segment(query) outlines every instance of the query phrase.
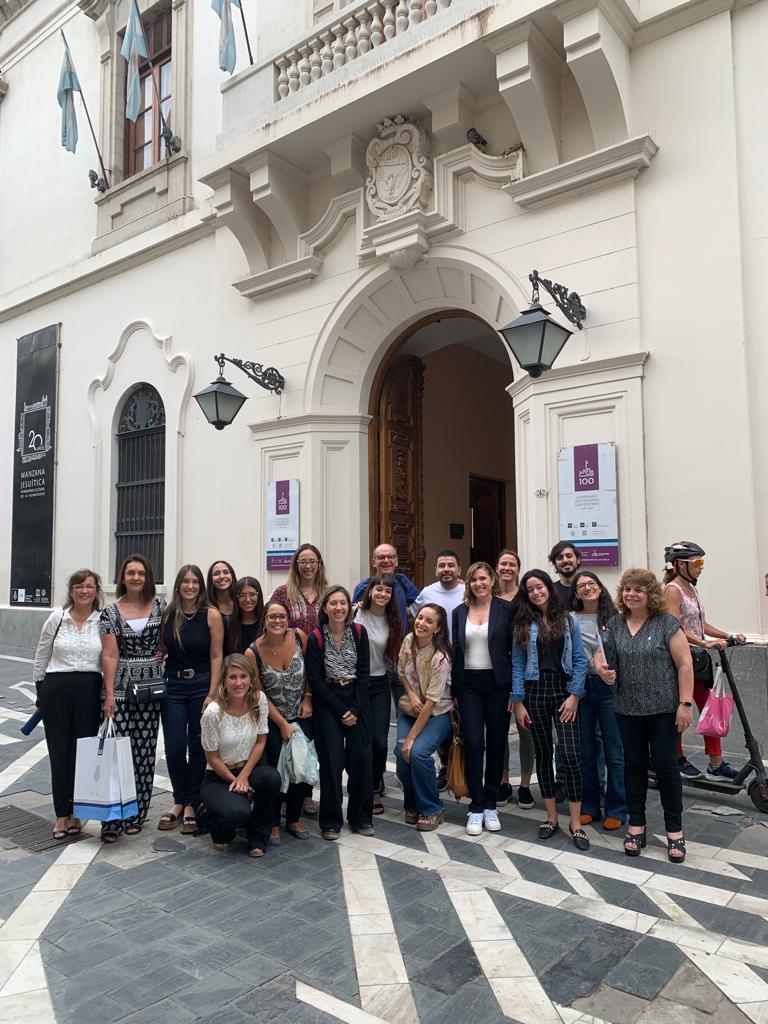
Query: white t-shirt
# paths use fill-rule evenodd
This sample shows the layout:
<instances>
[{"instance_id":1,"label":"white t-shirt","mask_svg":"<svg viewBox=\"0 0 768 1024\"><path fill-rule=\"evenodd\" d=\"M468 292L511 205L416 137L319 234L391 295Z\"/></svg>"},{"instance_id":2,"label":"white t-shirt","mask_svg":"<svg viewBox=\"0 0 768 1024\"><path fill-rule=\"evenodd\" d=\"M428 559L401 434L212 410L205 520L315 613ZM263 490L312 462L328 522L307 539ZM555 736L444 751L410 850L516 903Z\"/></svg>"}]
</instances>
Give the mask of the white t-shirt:
<instances>
[{"instance_id":1,"label":"white t-shirt","mask_svg":"<svg viewBox=\"0 0 768 1024\"><path fill-rule=\"evenodd\" d=\"M415 616L423 605L429 603L437 604L444 609L446 613L449 638L452 642L452 611L464 601L465 587L461 583L450 589L445 588L440 581L424 587L412 605L412 611Z\"/></svg>"}]
</instances>

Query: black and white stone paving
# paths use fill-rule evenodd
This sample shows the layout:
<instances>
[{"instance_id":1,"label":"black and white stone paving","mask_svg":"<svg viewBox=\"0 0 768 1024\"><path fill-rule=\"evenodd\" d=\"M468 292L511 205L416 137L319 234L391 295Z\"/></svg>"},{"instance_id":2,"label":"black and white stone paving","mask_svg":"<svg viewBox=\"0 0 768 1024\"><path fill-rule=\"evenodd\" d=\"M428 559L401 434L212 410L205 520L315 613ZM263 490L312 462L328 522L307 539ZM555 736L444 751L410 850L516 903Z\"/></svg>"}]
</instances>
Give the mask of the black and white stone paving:
<instances>
[{"instance_id":1,"label":"black and white stone paving","mask_svg":"<svg viewBox=\"0 0 768 1024\"><path fill-rule=\"evenodd\" d=\"M535 832L542 813L503 806L501 833L466 836L466 808L449 798L445 823L437 833L421 834L404 824L397 782L387 775L386 813L375 821L375 839L344 832L338 843L325 843L310 820L311 841L300 843L287 836L261 860L248 859L242 846L218 855L208 839L157 832L155 823L169 802L165 762L159 758L151 816L142 834L104 848L94 822L83 840L33 854L0 835L0 1022L27 1024L124 1022L132 1024L201 1022L315 1024L341 1020L354 1024L465 1024L470 1021L548 1024L768 1024L768 823L743 796L731 801L735 815L714 815L724 797L686 790L685 826L689 851L685 866L668 864L657 797L650 796L649 847L637 861L625 858L620 837L589 827L592 850L578 854L564 833L542 845ZM31 651L0 651L0 807L22 809L53 826L50 780L42 726L26 739L18 730L31 711Z\"/></svg>"}]
</instances>

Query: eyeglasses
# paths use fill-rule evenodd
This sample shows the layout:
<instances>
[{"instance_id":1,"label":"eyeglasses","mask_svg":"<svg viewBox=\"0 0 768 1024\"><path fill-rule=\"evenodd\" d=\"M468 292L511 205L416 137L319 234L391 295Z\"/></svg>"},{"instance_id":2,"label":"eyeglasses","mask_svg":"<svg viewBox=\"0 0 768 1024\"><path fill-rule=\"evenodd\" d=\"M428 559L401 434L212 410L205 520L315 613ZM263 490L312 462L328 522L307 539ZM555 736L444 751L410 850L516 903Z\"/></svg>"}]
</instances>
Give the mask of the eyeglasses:
<instances>
[{"instance_id":1,"label":"eyeglasses","mask_svg":"<svg viewBox=\"0 0 768 1024\"><path fill-rule=\"evenodd\" d=\"M598 584L594 581L590 580L583 583L579 583L576 587L576 592L583 592L587 590L594 589L598 588Z\"/></svg>"},{"instance_id":2,"label":"eyeglasses","mask_svg":"<svg viewBox=\"0 0 768 1024\"><path fill-rule=\"evenodd\" d=\"M266 616L266 620L270 622L274 622L287 621L287 615L283 614L271 614Z\"/></svg>"},{"instance_id":3,"label":"eyeglasses","mask_svg":"<svg viewBox=\"0 0 768 1024\"><path fill-rule=\"evenodd\" d=\"M381 562L386 562L395 561L396 557L395 555L378 555L374 557L374 561Z\"/></svg>"},{"instance_id":4,"label":"eyeglasses","mask_svg":"<svg viewBox=\"0 0 768 1024\"><path fill-rule=\"evenodd\" d=\"M320 564L317 560L314 559L310 560L301 560L297 563L300 568L309 567L316 567Z\"/></svg>"}]
</instances>

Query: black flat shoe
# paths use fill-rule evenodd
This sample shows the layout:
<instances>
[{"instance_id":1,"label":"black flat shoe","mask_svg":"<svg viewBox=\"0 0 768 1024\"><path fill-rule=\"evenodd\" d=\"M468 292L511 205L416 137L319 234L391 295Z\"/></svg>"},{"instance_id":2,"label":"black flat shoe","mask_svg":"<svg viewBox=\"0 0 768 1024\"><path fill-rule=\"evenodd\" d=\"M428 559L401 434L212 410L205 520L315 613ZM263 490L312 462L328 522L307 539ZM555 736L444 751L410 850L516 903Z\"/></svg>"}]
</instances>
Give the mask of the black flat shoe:
<instances>
[{"instance_id":1,"label":"black flat shoe","mask_svg":"<svg viewBox=\"0 0 768 1024\"><path fill-rule=\"evenodd\" d=\"M575 848L581 851L585 851L589 849L590 845L589 839L585 831L580 828L574 831L569 827L569 831L574 843Z\"/></svg>"},{"instance_id":2,"label":"black flat shoe","mask_svg":"<svg viewBox=\"0 0 768 1024\"><path fill-rule=\"evenodd\" d=\"M559 825L555 822L547 820L538 827L538 838L542 840L549 840L554 836L556 832L560 831Z\"/></svg>"},{"instance_id":3,"label":"black flat shoe","mask_svg":"<svg viewBox=\"0 0 768 1024\"><path fill-rule=\"evenodd\" d=\"M625 854L630 857L638 857L642 849L646 847L646 832L639 834L626 833L623 842L623 846Z\"/></svg>"}]
</instances>

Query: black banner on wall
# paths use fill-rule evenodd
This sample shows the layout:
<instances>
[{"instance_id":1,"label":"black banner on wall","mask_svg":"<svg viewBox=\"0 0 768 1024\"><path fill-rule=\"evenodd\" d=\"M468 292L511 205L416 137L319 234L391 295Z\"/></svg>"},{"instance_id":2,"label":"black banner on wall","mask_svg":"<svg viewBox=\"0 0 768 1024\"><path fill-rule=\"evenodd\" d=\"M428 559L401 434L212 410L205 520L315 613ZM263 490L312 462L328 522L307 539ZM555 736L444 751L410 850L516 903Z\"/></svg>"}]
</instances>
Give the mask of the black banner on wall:
<instances>
[{"instance_id":1,"label":"black banner on wall","mask_svg":"<svg viewBox=\"0 0 768 1024\"><path fill-rule=\"evenodd\" d=\"M18 339L15 417L10 588L10 604L17 606L50 606L52 599L55 452L59 325L53 325Z\"/></svg>"}]
</instances>

